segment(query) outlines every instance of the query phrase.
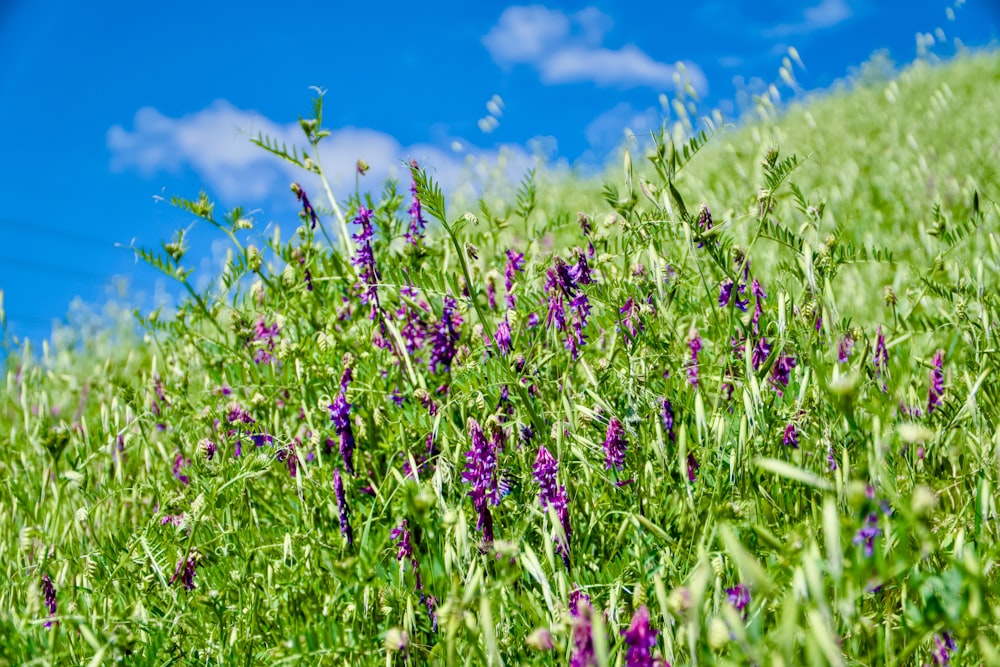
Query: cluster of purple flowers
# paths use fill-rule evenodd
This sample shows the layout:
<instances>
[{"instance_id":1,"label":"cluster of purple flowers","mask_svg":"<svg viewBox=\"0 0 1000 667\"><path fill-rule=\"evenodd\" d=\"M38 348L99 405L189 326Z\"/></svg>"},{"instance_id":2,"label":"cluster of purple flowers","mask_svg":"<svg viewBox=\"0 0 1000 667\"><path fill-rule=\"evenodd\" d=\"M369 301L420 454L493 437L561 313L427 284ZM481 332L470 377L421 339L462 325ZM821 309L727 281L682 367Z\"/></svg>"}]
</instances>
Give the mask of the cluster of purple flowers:
<instances>
[{"instance_id":1,"label":"cluster of purple flowers","mask_svg":"<svg viewBox=\"0 0 1000 667\"><path fill-rule=\"evenodd\" d=\"M56 592L51 579L47 573L42 575L42 582L41 586L44 597L44 601L49 613L49 619L43 624L46 629L51 628L54 622L52 619L56 616L57 610Z\"/></svg>"},{"instance_id":2,"label":"cluster of purple flowers","mask_svg":"<svg viewBox=\"0 0 1000 667\"><path fill-rule=\"evenodd\" d=\"M548 450L543 446L539 448L534 467L534 475L539 487L539 493L538 497L541 508L545 510L550 506L555 510L561 524L561 533L555 538L555 550L561 557L568 570L570 566L569 549L569 543L571 532L568 508L568 499L565 486L557 483L558 463Z\"/></svg>"},{"instance_id":3,"label":"cluster of purple flowers","mask_svg":"<svg viewBox=\"0 0 1000 667\"><path fill-rule=\"evenodd\" d=\"M847 363L852 352L855 342L853 337L850 332L847 332L841 339L838 345L838 362L842 364Z\"/></svg>"},{"instance_id":4,"label":"cluster of purple flowers","mask_svg":"<svg viewBox=\"0 0 1000 667\"><path fill-rule=\"evenodd\" d=\"M721 283L718 302L720 307L727 307L732 301L737 308L743 312L747 312L750 299L746 296L746 292L750 278L750 264L748 259L743 265L740 277L740 283L736 285L738 295L734 301L732 298L734 285L734 281L728 278ZM759 289L762 295L758 298L764 298L763 289ZM759 319L759 314L754 316Z\"/></svg>"},{"instance_id":5,"label":"cluster of purple flowers","mask_svg":"<svg viewBox=\"0 0 1000 667\"><path fill-rule=\"evenodd\" d=\"M415 308L401 299L399 307L396 312L396 319L402 323L399 329L400 334L403 339L407 354L412 355L423 346L427 333L427 325L423 318L423 313L431 311L426 301L419 300L419 292L413 285L404 285L400 290L400 297L405 296L417 300Z\"/></svg>"},{"instance_id":6,"label":"cluster of purple flowers","mask_svg":"<svg viewBox=\"0 0 1000 667\"><path fill-rule=\"evenodd\" d=\"M587 295L582 291L581 286L592 283L593 279L584 253L577 248L576 253L576 264L568 265L558 255L554 261L554 266L547 271L547 279L544 289L548 297L548 311L546 326L551 328L554 324L557 331L567 331L565 347L569 349L574 360L578 357L580 348L585 344L586 338L583 332L589 317L591 308ZM567 326L565 308L565 300L568 300L572 322L572 331Z\"/></svg>"},{"instance_id":7,"label":"cluster of purple flowers","mask_svg":"<svg viewBox=\"0 0 1000 667\"><path fill-rule=\"evenodd\" d=\"M661 417L664 429L666 432L670 442L674 442L676 440L676 436L674 428L675 424L675 419L674 412L671 401L665 397L661 404Z\"/></svg>"},{"instance_id":8,"label":"cluster of purple flowers","mask_svg":"<svg viewBox=\"0 0 1000 667\"><path fill-rule=\"evenodd\" d=\"M798 428L794 421L788 423L784 429L783 438L783 444L797 449L799 441L799 433Z\"/></svg>"},{"instance_id":9,"label":"cluster of purple flowers","mask_svg":"<svg viewBox=\"0 0 1000 667\"><path fill-rule=\"evenodd\" d=\"M578 590L574 590L570 596L569 606L572 619L573 650L571 654L570 667L588 667L597 664L593 640L591 619L592 609L589 597Z\"/></svg>"},{"instance_id":10,"label":"cluster of purple flowers","mask_svg":"<svg viewBox=\"0 0 1000 667\"><path fill-rule=\"evenodd\" d=\"M932 652L932 658L936 666L941 667L950 665L950 657L957 649L957 645L954 639L949 632L945 632L940 635L935 635L934 640L935 646Z\"/></svg>"},{"instance_id":11,"label":"cluster of purple flowers","mask_svg":"<svg viewBox=\"0 0 1000 667\"><path fill-rule=\"evenodd\" d=\"M498 324L494 336L494 341L498 349L503 356L509 355L512 350L512 335L510 325L506 315L504 319Z\"/></svg>"},{"instance_id":12,"label":"cluster of purple flowers","mask_svg":"<svg viewBox=\"0 0 1000 667\"><path fill-rule=\"evenodd\" d=\"M400 562L408 560L415 579L414 588L419 595L421 603L425 605L432 624L433 631L437 632L437 598L425 593L420 573L419 562L414 552L411 532L407 526L407 520L404 519L399 526L391 531L390 538L396 541L397 551L396 559Z\"/></svg>"},{"instance_id":13,"label":"cluster of purple flowers","mask_svg":"<svg viewBox=\"0 0 1000 667\"><path fill-rule=\"evenodd\" d=\"M770 379L772 387L779 396L783 396L783 389L788 386L792 369L796 366L796 360L793 356L780 354L773 365Z\"/></svg>"},{"instance_id":14,"label":"cluster of purple flowers","mask_svg":"<svg viewBox=\"0 0 1000 667\"><path fill-rule=\"evenodd\" d=\"M700 234L704 234L710 231L713 227L713 218L710 209L707 204L703 203L700 208L699 215L697 220L698 230ZM704 242L700 241L696 247L701 248L704 246Z\"/></svg>"},{"instance_id":15,"label":"cluster of purple flowers","mask_svg":"<svg viewBox=\"0 0 1000 667\"><path fill-rule=\"evenodd\" d=\"M173 476L184 485L188 485L190 481L189 477L183 473L183 469L191 464L191 459L185 458L182 453L178 452L175 457L173 465Z\"/></svg>"},{"instance_id":16,"label":"cluster of purple flowers","mask_svg":"<svg viewBox=\"0 0 1000 667\"><path fill-rule=\"evenodd\" d=\"M298 183L292 183L291 189L295 195L297 200L302 203L303 210L301 216L306 220L310 221L312 230L316 228L318 221L318 217L315 210L311 204L305 191Z\"/></svg>"},{"instance_id":17,"label":"cluster of purple flowers","mask_svg":"<svg viewBox=\"0 0 1000 667\"><path fill-rule=\"evenodd\" d=\"M763 303L767 296L762 287L758 279L755 277L752 282L751 290L755 300L755 305L754 312L752 316L752 327L754 335L759 335L760 331L759 323L759 319L763 312Z\"/></svg>"},{"instance_id":18,"label":"cluster of purple flowers","mask_svg":"<svg viewBox=\"0 0 1000 667\"><path fill-rule=\"evenodd\" d=\"M468 430L472 442L470 450L466 452L466 468L462 475L463 480L472 487L468 495L472 498L477 514L477 529L482 531L485 544L493 542L494 537L492 516L488 505L497 505L500 500L497 476L497 453L494 446L487 439L481 427L476 420L470 417L468 423Z\"/></svg>"},{"instance_id":19,"label":"cluster of purple flowers","mask_svg":"<svg viewBox=\"0 0 1000 667\"><path fill-rule=\"evenodd\" d=\"M334 467L334 489L337 502L341 534L346 538L348 545L353 545L353 531L350 522L350 511L346 501L345 490L339 468Z\"/></svg>"},{"instance_id":20,"label":"cluster of purple flowers","mask_svg":"<svg viewBox=\"0 0 1000 667\"><path fill-rule=\"evenodd\" d=\"M430 368L432 373L437 374L439 370L449 371L456 352L456 347L460 337L460 328L463 322L461 315L458 313L455 299L449 296L445 296L443 302L443 309L441 319L433 328L430 337L432 347L430 361Z\"/></svg>"},{"instance_id":21,"label":"cluster of purple flowers","mask_svg":"<svg viewBox=\"0 0 1000 667\"><path fill-rule=\"evenodd\" d=\"M698 356L703 347L702 340L697 330L692 328L689 334L689 339L688 346L690 350L690 360L687 367L687 374L689 382L692 386L697 387L699 382L699 365Z\"/></svg>"},{"instance_id":22,"label":"cluster of purple flowers","mask_svg":"<svg viewBox=\"0 0 1000 667\"><path fill-rule=\"evenodd\" d=\"M183 587L188 591L193 590L195 586L194 579L199 558L197 551L191 550L187 556L181 558L177 564L174 574L168 582L172 585L175 581L180 580Z\"/></svg>"},{"instance_id":23,"label":"cluster of purple flowers","mask_svg":"<svg viewBox=\"0 0 1000 667\"><path fill-rule=\"evenodd\" d=\"M412 203L409 209L410 221L410 225L409 229L406 233L406 239L412 246L418 246L423 237L426 225L426 222L422 214L422 206L418 196L416 180L411 182L411 189ZM411 161L411 169L420 169L416 161Z\"/></svg>"},{"instance_id":24,"label":"cluster of purple flowers","mask_svg":"<svg viewBox=\"0 0 1000 667\"><path fill-rule=\"evenodd\" d=\"M604 448L606 459L606 468L620 471L624 464L627 447L627 442L624 436L624 429L621 421L615 417L611 417L608 424L604 444Z\"/></svg>"},{"instance_id":25,"label":"cluster of purple flowers","mask_svg":"<svg viewBox=\"0 0 1000 667\"><path fill-rule=\"evenodd\" d=\"M513 291L515 273L523 271L525 255L509 248L506 252L507 259L505 264L504 275L507 307L512 310L516 304L516 297Z\"/></svg>"},{"instance_id":26,"label":"cluster of purple flowers","mask_svg":"<svg viewBox=\"0 0 1000 667\"><path fill-rule=\"evenodd\" d=\"M936 352L932 360L933 368L931 372L931 379L928 393L927 414L930 415L935 409L941 405L944 392L943 355L943 350L939 349Z\"/></svg>"},{"instance_id":27,"label":"cluster of purple flowers","mask_svg":"<svg viewBox=\"0 0 1000 667\"><path fill-rule=\"evenodd\" d=\"M359 231L352 237L358 245L352 264L359 268L358 281L356 288L359 292L361 304L370 304L371 308L370 319L374 320L380 307L378 293L378 282L380 277L376 265L371 241L374 237L374 228L371 220L373 212L360 205L358 213L353 222L361 227Z\"/></svg>"},{"instance_id":28,"label":"cluster of purple flowers","mask_svg":"<svg viewBox=\"0 0 1000 667\"><path fill-rule=\"evenodd\" d=\"M877 512L871 512L866 517L865 522L855 535L852 541L857 546L863 546L864 553L866 557L872 557L874 553L874 541L882 532L878 525L879 516Z\"/></svg>"},{"instance_id":29,"label":"cluster of purple flowers","mask_svg":"<svg viewBox=\"0 0 1000 667\"><path fill-rule=\"evenodd\" d=\"M650 627L650 622L649 610L645 605L641 605L634 613L629 628L622 630L626 647L626 667L669 667L669 665L660 660L654 659L652 652L656 645L658 631Z\"/></svg>"},{"instance_id":30,"label":"cluster of purple flowers","mask_svg":"<svg viewBox=\"0 0 1000 667\"><path fill-rule=\"evenodd\" d=\"M270 363L273 359L272 353L273 353L280 331L277 323L268 326L262 316L255 325L250 344L256 347L253 355L253 359L256 364Z\"/></svg>"},{"instance_id":31,"label":"cluster of purple flowers","mask_svg":"<svg viewBox=\"0 0 1000 667\"><path fill-rule=\"evenodd\" d=\"M339 439L340 451L346 471L351 475L355 474L353 459L355 440L350 419L350 410L351 406L346 399L346 392L352 377L352 368L346 364L341 380L340 391L333 403L328 406L332 420Z\"/></svg>"},{"instance_id":32,"label":"cluster of purple flowers","mask_svg":"<svg viewBox=\"0 0 1000 667\"><path fill-rule=\"evenodd\" d=\"M739 583L734 587L725 589L727 596L727 600L737 611L741 613L744 619L747 617L747 607L751 600L749 587L744 583Z\"/></svg>"}]
</instances>

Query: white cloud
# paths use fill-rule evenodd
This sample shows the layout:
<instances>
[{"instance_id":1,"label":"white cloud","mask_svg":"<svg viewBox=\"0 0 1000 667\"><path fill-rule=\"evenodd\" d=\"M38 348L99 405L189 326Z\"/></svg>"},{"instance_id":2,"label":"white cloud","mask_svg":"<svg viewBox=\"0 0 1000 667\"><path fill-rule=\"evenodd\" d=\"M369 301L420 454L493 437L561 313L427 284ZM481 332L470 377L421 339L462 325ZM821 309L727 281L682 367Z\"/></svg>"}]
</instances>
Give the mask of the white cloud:
<instances>
[{"instance_id":1,"label":"white cloud","mask_svg":"<svg viewBox=\"0 0 1000 667\"><path fill-rule=\"evenodd\" d=\"M320 191L315 177L252 144L249 140L260 132L289 147L306 145L298 122L278 123L257 112L239 109L221 99L203 110L173 119L150 107L140 109L135 116L132 130L117 124L108 130L107 138L112 170L118 172L134 170L146 176L189 168L199 176L213 195L233 203L252 203L276 197L290 197L289 184L298 180L318 200ZM331 135L320 144L320 157L325 172L335 192L342 195L347 188L353 189L357 159L364 159L372 168L364 180L377 190L382 179L399 175L405 168L403 163L413 157L430 170L445 189L457 194L475 190L484 178L496 178L497 168L516 182L534 163L534 155L522 146L508 144L487 152L461 141L462 155L456 155L452 147L458 138L448 136L441 146L430 144L402 145L389 134L369 128L343 127L331 130Z\"/></svg>"},{"instance_id":2,"label":"white cloud","mask_svg":"<svg viewBox=\"0 0 1000 667\"><path fill-rule=\"evenodd\" d=\"M538 5L509 7L502 13L498 22L482 40L495 62L504 67L516 64L526 64L536 68L545 84L573 83L589 81L601 86L647 86L659 89L673 86L678 67L656 61L633 43L617 49L602 46L605 35L612 26L611 18L593 6L570 15ZM700 94L706 92L707 84L703 72L694 63L685 63L684 75Z\"/></svg>"},{"instance_id":3,"label":"white cloud","mask_svg":"<svg viewBox=\"0 0 1000 667\"><path fill-rule=\"evenodd\" d=\"M819 5L805 9L802 14L802 18L799 22L781 24L764 32L766 36L775 37L809 33L818 30L834 26L852 17L852 11L845 0L822 0Z\"/></svg>"}]
</instances>

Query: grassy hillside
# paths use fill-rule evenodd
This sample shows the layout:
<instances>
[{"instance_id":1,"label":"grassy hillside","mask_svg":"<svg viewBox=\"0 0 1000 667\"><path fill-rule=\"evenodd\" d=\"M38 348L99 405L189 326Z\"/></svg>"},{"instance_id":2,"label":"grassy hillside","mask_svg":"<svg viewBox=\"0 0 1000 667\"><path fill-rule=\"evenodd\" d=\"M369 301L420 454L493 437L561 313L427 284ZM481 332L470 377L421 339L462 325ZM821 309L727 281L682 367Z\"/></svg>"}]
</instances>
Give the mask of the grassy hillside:
<instances>
[{"instance_id":1,"label":"grassy hillside","mask_svg":"<svg viewBox=\"0 0 1000 667\"><path fill-rule=\"evenodd\" d=\"M231 242L231 261L209 292L194 290L183 238L143 252L145 260L190 291L175 319L143 316L144 341L93 336L48 348L40 359L11 354L0 400L0 664L251 665L303 664L778 665L1000 664L997 501L1000 456L996 329L1000 318L997 154L1000 149L1000 60L987 53L938 67L917 63L894 80L830 94L786 113L685 143L661 136L648 162L637 149L601 184L528 177L509 199L453 211L421 165L413 165L410 181L334 204L293 187L304 211L262 249L248 245L244 212L218 213L207 199L174 202ZM306 120L303 145L312 153L322 128ZM354 237L333 238L342 223Z\"/></svg>"}]
</instances>

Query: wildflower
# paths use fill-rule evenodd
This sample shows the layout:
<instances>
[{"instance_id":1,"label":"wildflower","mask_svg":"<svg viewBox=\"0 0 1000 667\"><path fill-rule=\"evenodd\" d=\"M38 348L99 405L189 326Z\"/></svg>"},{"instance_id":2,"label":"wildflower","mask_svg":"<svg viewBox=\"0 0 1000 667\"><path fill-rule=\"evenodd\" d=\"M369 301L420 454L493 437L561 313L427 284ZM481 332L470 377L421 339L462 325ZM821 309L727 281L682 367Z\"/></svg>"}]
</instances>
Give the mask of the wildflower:
<instances>
[{"instance_id":1,"label":"wildflower","mask_svg":"<svg viewBox=\"0 0 1000 667\"><path fill-rule=\"evenodd\" d=\"M410 189L413 201L408 211L410 216L410 226L405 236L407 241L414 246L418 246L420 241L423 237L426 225L426 222L422 215L422 206L418 196L416 181L412 181ZM410 166L415 169L419 168L414 160Z\"/></svg>"},{"instance_id":2,"label":"wildflower","mask_svg":"<svg viewBox=\"0 0 1000 667\"><path fill-rule=\"evenodd\" d=\"M575 251L577 262L570 270L574 282L578 285L583 285L590 284L594 282L591 271L584 253L578 247Z\"/></svg>"},{"instance_id":3,"label":"wildflower","mask_svg":"<svg viewBox=\"0 0 1000 667\"><path fill-rule=\"evenodd\" d=\"M797 449L798 447L798 439L799 435L798 430L794 422L789 422L784 429L783 440L783 444L786 446L790 446Z\"/></svg>"},{"instance_id":4,"label":"wildflower","mask_svg":"<svg viewBox=\"0 0 1000 667\"><path fill-rule=\"evenodd\" d=\"M829 471L833 472L837 470L837 464L834 449L832 443L828 447L827 455L826 457L828 464Z\"/></svg>"},{"instance_id":5,"label":"wildflower","mask_svg":"<svg viewBox=\"0 0 1000 667\"><path fill-rule=\"evenodd\" d=\"M588 256L592 258L595 256L595 249L592 240L592 225L590 220L586 214L581 211L578 215L578 222L584 235L588 240Z\"/></svg>"},{"instance_id":6,"label":"wildflower","mask_svg":"<svg viewBox=\"0 0 1000 667\"><path fill-rule=\"evenodd\" d=\"M507 305L509 309L513 309L516 304L516 298L513 292L513 288L515 273L523 270L524 260L525 258L523 253L519 253L509 248L505 253L507 258L504 273L506 296Z\"/></svg>"},{"instance_id":7,"label":"wildflower","mask_svg":"<svg viewBox=\"0 0 1000 667\"><path fill-rule=\"evenodd\" d=\"M943 357L943 350L939 349L935 354L932 360L933 368L931 375L931 383L929 389L928 395L927 414L929 415L933 410L941 405L944 392Z\"/></svg>"},{"instance_id":8,"label":"wildflower","mask_svg":"<svg viewBox=\"0 0 1000 667\"><path fill-rule=\"evenodd\" d=\"M847 362L852 351L855 342L851 334L848 331L841 339L838 345L838 362L842 364Z\"/></svg>"},{"instance_id":9,"label":"wildflower","mask_svg":"<svg viewBox=\"0 0 1000 667\"><path fill-rule=\"evenodd\" d=\"M619 314L624 315L622 322L628 334L625 342L630 343L636 339L638 332L645 330L645 326L638 317L639 311L639 304L630 297L619 310Z\"/></svg>"},{"instance_id":10,"label":"wildflower","mask_svg":"<svg viewBox=\"0 0 1000 667\"><path fill-rule=\"evenodd\" d=\"M624 437L624 431L622 423L615 417L611 417L606 432L606 437L604 443L604 449L606 456L606 468L609 469L613 468L620 471L623 466L627 447L627 443Z\"/></svg>"},{"instance_id":11,"label":"wildflower","mask_svg":"<svg viewBox=\"0 0 1000 667\"><path fill-rule=\"evenodd\" d=\"M744 583L739 583L734 587L725 589L727 596L727 601L739 612L741 612L745 620L747 614L746 609L751 600L749 587Z\"/></svg>"},{"instance_id":12,"label":"wildflower","mask_svg":"<svg viewBox=\"0 0 1000 667\"><path fill-rule=\"evenodd\" d=\"M663 398L661 406L661 416L664 429L666 432L670 441L674 442L676 438L674 427L674 413L671 402L668 398Z\"/></svg>"},{"instance_id":13,"label":"wildflower","mask_svg":"<svg viewBox=\"0 0 1000 667\"><path fill-rule=\"evenodd\" d=\"M575 608L571 606L571 612L573 616L573 649L570 661L570 667L586 667L597 664L593 642L591 619L591 608L589 598L579 597ZM571 603L573 602L571 595Z\"/></svg>"},{"instance_id":14,"label":"wildflower","mask_svg":"<svg viewBox=\"0 0 1000 667\"><path fill-rule=\"evenodd\" d=\"M175 571L169 582L172 585L179 578L185 590L189 591L195 589L194 578L196 574L196 568L199 558L199 553L192 549L186 557L182 557L177 564Z\"/></svg>"},{"instance_id":15,"label":"wildflower","mask_svg":"<svg viewBox=\"0 0 1000 667\"><path fill-rule=\"evenodd\" d=\"M752 284L752 293L755 298L755 309L752 318L752 324L754 334L759 334L759 318L763 311L763 302L767 295L764 292L762 287L757 278L754 278Z\"/></svg>"},{"instance_id":16,"label":"wildflower","mask_svg":"<svg viewBox=\"0 0 1000 667\"><path fill-rule=\"evenodd\" d=\"M703 203L700 208L698 219L697 221L699 232L703 235L713 228L713 220L711 212L707 204ZM704 241L699 241L697 248L702 248L704 245Z\"/></svg>"},{"instance_id":17,"label":"wildflower","mask_svg":"<svg viewBox=\"0 0 1000 667\"><path fill-rule=\"evenodd\" d=\"M940 666L950 665L950 655L957 650L957 645L950 633L945 632L941 635L934 635L935 646L932 652L932 656L935 665Z\"/></svg>"},{"instance_id":18,"label":"wildflower","mask_svg":"<svg viewBox=\"0 0 1000 667\"><path fill-rule=\"evenodd\" d=\"M562 558L567 569L570 567L569 554L569 542L571 531L568 510L568 500L565 486L557 484L558 463L547 449L543 446L539 448L534 467L534 476L539 486L539 504L544 511L550 506L554 508L560 521L562 532L555 540L555 550Z\"/></svg>"},{"instance_id":19,"label":"wildflower","mask_svg":"<svg viewBox=\"0 0 1000 667\"><path fill-rule=\"evenodd\" d=\"M362 304L371 304L371 310L370 319L374 320L379 307L378 286L379 274L376 265L371 242L374 236L374 231L371 221L373 212L361 205L354 222L360 226L360 230L352 237L358 245L352 264L360 269L356 286L360 294L360 300Z\"/></svg>"},{"instance_id":20,"label":"wildflower","mask_svg":"<svg viewBox=\"0 0 1000 667\"><path fill-rule=\"evenodd\" d=\"M771 382L774 389L779 396L783 396L782 388L787 387L789 383L791 370L796 366L796 359L788 355L779 355L772 368Z\"/></svg>"},{"instance_id":21,"label":"wildflower","mask_svg":"<svg viewBox=\"0 0 1000 667\"><path fill-rule=\"evenodd\" d=\"M501 354L505 356L509 354L512 350L511 329L506 315L497 327L494 336L494 341Z\"/></svg>"},{"instance_id":22,"label":"wildflower","mask_svg":"<svg viewBox=\"0 0 1000 667\"><path fill-rule=\"evenodd\" d=\"M297 183L292 183L291 189L295 195L297 200L302 203L303 209L301 214L302 218L311 222L311 228L315 229L318 222L318 217L306 194L305 190Z\"/></svg>"},{"instance_id":23,"label":"wildflower","mask_svg":"<svg viewBox=\"0 0 1000 667\"><path fill-rule=\"evenodd\" d=\"M434 327L430 336L432 348L430 363L431 372L436 374L441 367L446 371L450 370L451 363L456 353L456 346L460 337L459 328L463 321L457 310L456 300L449 296L445 296L443 302L443 309L441 319Z\"/></svg>"},{"instance_id":24,"label":"wildflower","mask_svg":"<svg viewBox=\"0 0 1000 667\"><path fill-rule=\"evenodd\" d=\"M621 631L627 647L626 656L626 667L654 667L657 663L652 656L652 650L656 644L658 631L651 628L649 624L649 611L645 605L641 605L634 613L629 628Z\"/></svg>"},{"instance_id":25,"label":"wildflower","mask_svg":"<svg viewBox=\"0 0 1000 667\"><path fill-rule=\"evenodd\" d=\"M865 523L856 533L852 541L855 545L859 546L863 545L864 553L866 557L872 557L874 553L874 539L883 533L877 526L878 520L878 516L877 512L872 512L866 518Z\"/></svg>"},{"instance_id":26,"label":"wildflower","mask_svg":"<svg viewBox=\"0 0 1000 667\"><path fill-rule=\"evenodd\" d=\"M215 442L207 439L202 442L202 446L206 455L207 460L212 461L217 451L217 446Z\"/></svg>"},{"instance_id":27,"label":"wildflower","mask_svg":"<svg viewBox=\"0 0 1000 667\"><path fill-rule=\"evenodd\" d=\"M346 469L349 474L354 475L353 456L355 445L355 440L350 419L350 410L351 406L346 399L346 390L352 376L351 366L346 366L342 375L340 392L332 404L327 407L331 414L330 418L333 423L339 439L340 451Z\"/></svg>"},{"instance_id":28,"label":"wildflower","mask_svg":"<svg viewBox=\"0 0 1000 667\"><path fill-rule=\"evenodd\" d=\"M334 468L334 489L337 502L341 533L346 539L349 545L353 545L353 531L350 522L350 511L346 501L345 492L343 482L338 468Z\"/></svg>"},{"instance_id":29,"label":"wildflower","mask_svg":"<svg viewBox=\"0 0 1000 667\"><path fill-rule=\"evenodd\" d=\"M718 302L720 307L724 307L729 305L732 295L734 284L733 279L726 279L720 286L720 292Z\"/></svg>"},{"instance_id":30,"label":"wildflower","mask_svg":"<svg viewBox=\"0 0 1000 667\"><path fill-rule=\"evenodd\" d=\"M489 543L493 541L493 523L488 504L496 505L499 501L499 492L497 487L496 474L497 463L495 451L486 438L479 424L473 418L469 418L468 428L472 444L471 449L465 453L467 461L466 468L462 475L464 481L472 486L468 495L473 499L473 503L478 515L477 527L483 534L484 542Z\"/></svg>"},{"instance_id":31,"label":"wildflower","mask_svg":"<svg viewBox=\"0 0 1000 667\"><path fill-rule=\"evenodd\" d=\"M539 652L552 651L555 647L550 631L546 628L537 628L529 634L524 643L531 648Z\"/></svg>"},{"instance_id":32,"label":"wildflower","mask_svg":"<svg viewBox=\"0 0 1000 667\"><path fill-rule=\"evenodd\" d=\"M700 464L695 457L693 453L689 452L687 455L687 473L689 482L693 482L697 481L697 475L700 468Z\"/></svg>"},{"instance_id":33,"label":"wildflower","mask_svg":"<svg viewBox=\"0 0 1000 667\"><path fill-rule=\"evenodd\" d=\"M190 481L189 477L181 472L186 467L191 464L191 460L184 457L182 453L178 452L173 463L173 476L184 485L188 485Z\"/></svg>"},{"instance_id":34,"label":"wildflower","mask_svg":"<svg viewBox=\"0 0 1000 667\"><path fill-rule=\"evenodd\" d=\"M43 574L41 587L45 599L44 601L49 613L49 619L44 624L45 629L51 628L54 622L51 619L56 616L57 608L56 592L51 579L48 574Z\"/></svg>"},{"instance_id":35,"label":"wildflower","mask_svg":"<svg viewBox=\"0 0 1000 667\"><path fill-rule=\"evenodd\" d=\"M272 353L275 347L279 333L278 323L268 326L262 316L255 325L251 341L254 344L262 344L254 352L253 359L256 364L270 363L272 360Z\"/></svg>"},{"instance_id":36,"label":"wildflower","mask_svg":"<svg viewBox=\"0 0 1000 667\"><path fill-rule=\"evenodd\" d=\"M691 354L690 362L688 366L687 373L689 381L694 387L698 387L699 377L698 355L702 348L702 341L696 329L692 328L689 333L689 342L688 344Z\"/></svg>"},{"instance_id":37,"label":"wildflower","mask_svg":"<svg viewBox=\"0 0 1000 667\"><path fill-rule=\"evenodd\" d=\"M402 561L405 559L412 559L414 555L411 538L411 533L407 527L407 520L404 519L400 525L391 531L390 535L391 539L396 540L397 544L397 561Z\"/></svg>"},{"instance_id":38,"label":"wildflower","mask_svg":"<svg viewBox=\"0 0 1000 667\"><path fill-rule=\"evenodd\" d=\"M565 343L566 348L569 349L574 359L578 356L580 347L585 343L584 329L591 309L587 296L580 290L579 285L593 282L584 254L578 251L576 265L570 267L560 257L556 257L553 268L548 270L545 291L549 296L546 326L551 328L554 322L557 331L566 331L565 298L569 298L571 313L573 320L573 331L568 333Z\"/></svg>"},{"instance_id":39,"label":"wildflower","mask_svg":"<svg viewBox=\"0 0 1000 667\"><path fill-rule=\"evenodd\" d=\"M880 325L877 330L876 344L873 362L874 362L876 377L883 378L882 387L883 392L887 391L887 386L885 380L888 369L888 354L885 342L885 338Z\"/></svg>"}]
</instances>

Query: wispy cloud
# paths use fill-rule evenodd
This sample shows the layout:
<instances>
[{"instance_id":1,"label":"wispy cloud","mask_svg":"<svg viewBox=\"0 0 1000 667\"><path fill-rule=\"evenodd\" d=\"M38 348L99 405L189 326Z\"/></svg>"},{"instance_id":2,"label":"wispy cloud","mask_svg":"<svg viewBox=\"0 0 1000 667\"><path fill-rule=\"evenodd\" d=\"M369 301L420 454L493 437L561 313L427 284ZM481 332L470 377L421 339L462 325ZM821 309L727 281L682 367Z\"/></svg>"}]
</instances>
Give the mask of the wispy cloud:
<instances>
[{"instance_id":1,"label":"wispy cloud","mask_svg":"<svg viewBox=\"0 0 1000 667\"><path fill-rule=\"evenodd\" d=\"M846 0L822 0L819 5L805 9L802 13L801 21L781 24L769 29L764 32L765 36L772 37L782 37L792 35L809 33L818 30L832 27L850 18L854 14L847 4Z\"/></svg>"},{"instance_id":2,"label":"wispy cloud","mask_svg":"<svg viewBox=\"0 0 1000 667\"><path fill-rule=\"evenodd\" d=\"M317 187L308 174L253 145L249 140L260 132L282 144L302 146L304 142L298 123L278 123L257 112L236 108L227 101L219 100L202 110L177 118L171 118L148 106L135 113L132 130L117 124L107 131L107 145L111 154L110 168L116 172L135 170L147 176L191 168L214 194L230 202L262 201L278 195L287 196L288 184L295 179L307 187ZM521 145L503 145L493 150L483 150L453 137L446 148L432 144L401 145L392 135L369 128L343 127L334 129L320 145L320 159L333 188L338 192L353 186L357 159L363 159L372 167L366 179L373 183L401 174L405 161L412 157L429 168L444 187L453 192L474 187L498 168L516 180L534 163L533 154Z\"/></svg>"},{"instance_id":3,"label":"wispy cloud","mask_svg":"<svg viewBox=\"0 0 1000 667\"><path fill-rule=\"evenodd\" d=\"M627 136L643 137L653 130L660 128L663 116L661 111L653 107L640 111L628 103L622 102L602 113L589 123L585 130L585 135L595 155L603 155L620 146Z\"/></svg>"},{"instance_id":4,"label":"wispy cloud","mask_svg":"<svg viewBox=\"0 0 1000 667\"><path fill-rule=\"evenodd\" d=\"M520 64L532 66L538 71L543 82L549 84L592 82L598 85L628 87L645 86L661 89L674 86L674 77L678 70L676 66L657 61L632 43L616 49L603 46L604 37L613 25L610 17L592 6L570 15L538 5L509 7L501 15L497 23L482 40L496 63L504 67ZM685 63L684 75L700 93L706 92L707 84L703 71L694 63Z\"/></svg>"}]
</instances>

